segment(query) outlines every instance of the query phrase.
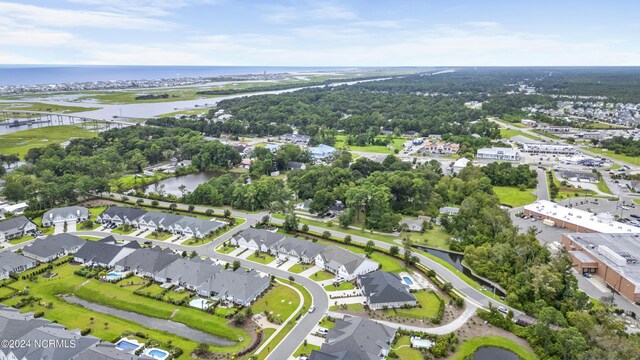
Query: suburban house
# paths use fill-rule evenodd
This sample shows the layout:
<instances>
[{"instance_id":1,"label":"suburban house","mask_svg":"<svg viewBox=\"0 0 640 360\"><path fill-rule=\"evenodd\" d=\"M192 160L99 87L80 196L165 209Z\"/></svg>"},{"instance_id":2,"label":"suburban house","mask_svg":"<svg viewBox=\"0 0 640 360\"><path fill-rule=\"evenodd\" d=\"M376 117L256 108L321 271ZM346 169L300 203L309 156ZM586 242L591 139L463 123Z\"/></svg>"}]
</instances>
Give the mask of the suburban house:
<instances>
[{"instance_id":1,"label":"suburban house","mask_svg":"<svg viewBox=\"0 0 640 360\"><path fill-rule=\"evenodd\" d=\"M37 230L37 226L23 215L18 217L9 219L8 220L0 221L0 242L1 242L16 238L19 238L25 235L32 234Z\"/></svg>"},{"instance_id":2,"label":"suburban house","mask_svg":"<svg viewBox=\"0 0 640 360\"><path fill-rule=\"evenodd\" d=\"M327 247L321 244L315 243L311 241L290 237L285 238L272 246L271 253L282 259L295 259L304 264L308 264L314 261L316 257Z\"/></svg>"},{"instance_id":3,"label":"suburban house","mask_svg":"<svg viewBox=\"0 0 640 360\"><path fill-rule=\"evenodd\" d=\"M307 165L301 162L297 162L289 161L291 162L287 162L285 166L285 170L297 170L295 169L305 170Z\"/></svg>"},{"instance_id":4,"label":"suburban house","mask_svg":"<svg viewBox=\"0 0 640 360\"><path fill-rule=\"evenodd\" d=\"M115 264L115 270L121 272L133 272L134 274L153 278L155 274L168 266L172 263L181 258L179 255L175 254L172 250L167 248L163 250L159 247L154 247L152 248L140 248L136 249L131 253L117 261Z\"/></svg>"},{"instance_id":5,"label":"suburban house","mask_svg":"<svg viewBox=\"0 0 640 360\"><path fill-rule=\"evenodd\" d=\"M464 157L457 160L453 163L452 170L453 173L457 174L465 168L467 167L470 162L470 160Z\"/></svg>"},{"instance_id":6,"label":"suburban house","mask_svg":"<svg viewBox=\"0 0 640 360\"><path fill-rule=\"evenodd\" d=\"M28 208L28 204L21 202L22 203L12 204L3 204L0 208L0 214L9 213L11 213L15 215L22 215L27 208Z\"/></svg>"},{"instance_id":7,"label":"suburban house","mask_svg":"<svg viewBox=\"0 0 640 360\"><path fill-rule=\"evenodd\" d=\"M170 264L163 269L154 274L154 280L163 283L170 283L174 285L184 286L190 290L196 290L198 286L203 284L212 277L222 271L222 267L216 264L210 259L202 259L198 257L192 258L180 258Z\"/></svg>"},{"instance_id":8,"label":"suburban house","mask_svg":"<svg viewBox=\"0 0 640 360\"><path fill-rule=\"evenodd\" d=\"M363 360L379 360L387 357L391 348L391 343L397 330L391 327L381 324L369 319L360 317L345 316L344 319L339 319L335 321L334 328L328 330L325 341L322 345L320 351L315 350L311 352L310 360L352 360L356 359Z\"/></svg>"},{"instance_id":9,"label":"suburban house","mask_svg":"<svg viewBox=\"0 0 640 360\"><path fill-rule=\"evenodd\" d=\"M191 237L202 238L208 235L218 229L225 226L224 223L213 220L206 220L193 217L182 216L181 219L174 223L169 229L170 232L176 234L182 234Z\"/></svg>"},{"instance_id":10,"label":"suburban house","mask_svg":"<svg viewBox=\"0 0 640 360\"><path fill-rule=\"evenodd\" d=\"M42 318L35 318L33 313L20 313L18 309L0 305L0 339L10 339L19 340L26 346L14 347L0 347L0 359L23 360L40 360L44 359L53 360L132 360L152 359L146 356L137 356L118 349L113 343L101 342L98 338L91 336L83 336L79 334L79 330L66 330L64 326ZM40 343L57 344L74 344L74 346L41 346Z\"/></svg>"},{"instance_id":11,"label":"suburban house","mask_svg":"<svg viewBox=\"0 0 640 360\"><path fill-rule=\"evenodd\" d=\"M400 224L403 228L406 227L407 231L418 232L422 231L423 229L423 220L418 219L418 220L413 219L409 218L405 218L401 219Z\"/></svg>"},{"instance_id":12,"label":"suburban house","mask_svg":"<svg viewBox=\"0 0 640 360\"><path fill-rule=\"evenodd\" d=\"M32 268L36 267L37 265L36 261L32 259L26 257L9 251L0 252L0 280L8 278L10 274L14 273L18 274Z\"/></svg>"},{"instance_id":13,"label":"suburban house","mask_svg":"<svg viewBox=\"0 0 640 360\"><path fill-rule=\"evenodd\" d=\"M417 301L414 295L410 293L409 288L405 285L397 274L381 271L379 270L365 275L359 276L357 282L365 297L366 302L370 309L375 310L386 308L398 308L406 305L413 306L417 306Z\"/></svg>"},{"instance_id":14,"label":"suburban house","mask_svg":"<svg viewBox=\"0 0 640 360\"><path fill-rule=\"evenodd\" d=\"M231 244L235 246L244 247L254 250L258 250L262 252L269 252L272 247L279 241L285 238L285 236L281 234L271 232L266 230L253 228L248 228L234 235L230 240Z\"/></svg>"},{"instance_id":15,"label":"suburban house","mask_svg":"<svg viewBox=\"0 0 640 360\"><path fill-rule=\"evenodd\" d=\"M174 224L179 221L183 217L178 215L159 212L146 212L141 216L136 219L137 220L132 221L132 225L142 229L161 230L169 231Z\"/></svg>"},{"instance_id":16,"label":"suburban house","mask_svg":"<svg viewBox=\"0 0 640 360\"><path fill-rule=\"evenodd\" d=\"M261 276L254 270L247 271L243 269L239 269L235 271L227 270L219 272L197 288L198 295L206 296L210 296L235 303L244 306L248 306L263 292L269 287L270 281L269 276Z\"/></svg>"},{"instance_id":17,"label":"suburban house","mask_svg":"<svg viewBox=\"0 0 640 360\"><path fill-rule=\"evenodd\" d=\"M454 207L446 206L445 207L441 207L439 210L439 214L444 215L444 214L451 215L456 215L459 213L460 209L458 207Z\"/></svg>"},{"instance_id":18,"label":"suburban house","mask_svg":"<svg viewBox=\"0 0 640 360\"><path fill-rule=\"evenodd\" d=\"M135 250L140 248L140 245L135 241L125 244L118 244L112 236L110 236L98 241L87 241L74 255L74 260L88 266L98 266L108 268L115 266L116 262L124 258L135 251Z\"/></svg>"},{"instance_id":19,"label":"suburban house","mask_svg":"<svg viewBox=\"0 0 640 360\"><path fill-rule=\"evenodd\" d=\"M290 142L291 143L300 145L307 146L310 140L310 136L306 135L298 134L287 133L287 134L280 135L279 139L282 141Z\"/></svg>"},{"instance_id":20,"label":"suburban house","mask_svg":"<svg viewBox=\"0 0 640 360\"><path fill-rule=\"evenodd\" d=\"M41 238L37 239L32 243L22 249L24 255L43 263L47 263L70 254L74 254L85 244L86 240L67 233L62 233L55 235L50 235L45 238Z\"/></svg>"},{"instance_id":21,"label":"suburban house","mask_svg":"<svg viewBox=\"0 0 640 360\"><path fill-rule=\"evenodd\" d=\"M106 223L114 223L119 225L124 224L130 224L141 216L147 213L146 211L138 208L124 207L114 206L108 208L96 218L97 222L105 224Z\"/></svg>"},{"instance_id":22,"label":"suburban house","mask_svg":"<svg viewBox=\"0 0 640 360\"><path fill-rule=\"evenodd\" d=\"M312 147L308 149L314 159L318 160L322 160L328 158L333 155L336 151L336 149L335 148L324 144L321 144L316 147Z\"/></svg>"},{"instance_id":23,"label":"suburban house","mask_svg":"<svg viewBox=\"0 0 640 360\"><path fill-rule=\"evenodd\" d=\"M87 208L79 206L68 206L70 207L55 208L48 211L43 214L42 221L42 226L48 227L49 226L53 226L58 223L70 222L74 222L78 223L88 219L89 217L89 212Z\"/></svg>"},{"instance_id":24,"label":"suburban house","mask_svg":"<svg viewBox=\"0 0 640 360\"><path fill-rule=\"evenodd\" d=\"M315 264L323 269L347 280L352 280L359 275L363 275L377 270L380 264L361 255L358 255L337 246L328 246L324 251L316 256L315 260Z\"/></svg>"}]
</instances>

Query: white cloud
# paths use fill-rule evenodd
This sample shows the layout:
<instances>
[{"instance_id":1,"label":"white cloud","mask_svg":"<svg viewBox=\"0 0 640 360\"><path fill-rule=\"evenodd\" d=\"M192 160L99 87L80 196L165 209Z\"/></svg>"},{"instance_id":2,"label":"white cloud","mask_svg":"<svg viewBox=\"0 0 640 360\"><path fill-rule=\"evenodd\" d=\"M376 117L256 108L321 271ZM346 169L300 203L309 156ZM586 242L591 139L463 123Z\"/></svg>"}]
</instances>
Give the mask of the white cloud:
<instances>
[{"instance_id":1,"label":"white cloud","mask_svg":"<svg viewBox=\"0 0 640 360\"><path fill-rule=\"evenodd\" d=\"M167 22L155 19L119 13L103 11L90 11L42 7L38 6L6 2L0 2L0 13L3 17L14 20L17 22L36 25L41 27L64 28L97 28L120 29L140 29L151 30L166 29L172 25Z\"/></svg>"}]
</instances>

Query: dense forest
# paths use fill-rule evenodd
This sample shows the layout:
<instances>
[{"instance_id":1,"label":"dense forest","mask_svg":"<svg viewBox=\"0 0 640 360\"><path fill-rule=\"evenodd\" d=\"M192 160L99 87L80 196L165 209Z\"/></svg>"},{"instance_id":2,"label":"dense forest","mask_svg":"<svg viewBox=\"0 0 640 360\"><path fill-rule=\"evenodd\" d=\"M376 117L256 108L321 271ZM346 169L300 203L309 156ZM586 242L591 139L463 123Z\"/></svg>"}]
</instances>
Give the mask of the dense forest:
<instances>
[{"instance_id":1,"label":"dense forest","mask_svg":"<svg viewBox=\"0 0 640 360\"><path fill-rule=\"evenodd\" d=\"M628 138L618 136L609 139L603 140L599 143L603 146L601 147L608 149L609 151L613 151L617 154L623 154L629 156L640 156L640 141L634 139L630 137Z\"/></svg>"}]
</instances>

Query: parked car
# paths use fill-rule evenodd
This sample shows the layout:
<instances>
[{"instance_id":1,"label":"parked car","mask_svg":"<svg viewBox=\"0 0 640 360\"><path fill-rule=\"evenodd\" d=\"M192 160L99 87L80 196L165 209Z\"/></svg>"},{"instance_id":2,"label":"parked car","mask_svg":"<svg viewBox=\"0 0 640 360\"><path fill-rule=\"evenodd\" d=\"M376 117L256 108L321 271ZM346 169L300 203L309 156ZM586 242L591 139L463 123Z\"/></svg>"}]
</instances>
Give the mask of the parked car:
<instances>
[{"instance_id":1,"label":"parked car","mask_svg":"<svg viewBox=\"0 0 640 360\"><path fill-rule=\"evenodd\" d=\"M315 305L311 305L311 307L309 309L309 313L313 313L315 310Z\"/></svg>"},{"instance_id":2,"label":"parked car","mask_svg":"<svg viewBox=\"0 0 640 360\"><path fill-rule=\"evenodd\" d=\"M592 278L592 275L589 273L583 273L583 276L586 278Z\"/></svg>"},{"instance_id":3,"label":"parked car","mask_svg":"<svg viewBox=\"0 0 640 360\"><path fill-rule=\"evenodd\" d=\"M497 309L498 311L502 313L507 314L508 312L507 308L503 306L499 306Z\"/></svg>"}]
</instances>

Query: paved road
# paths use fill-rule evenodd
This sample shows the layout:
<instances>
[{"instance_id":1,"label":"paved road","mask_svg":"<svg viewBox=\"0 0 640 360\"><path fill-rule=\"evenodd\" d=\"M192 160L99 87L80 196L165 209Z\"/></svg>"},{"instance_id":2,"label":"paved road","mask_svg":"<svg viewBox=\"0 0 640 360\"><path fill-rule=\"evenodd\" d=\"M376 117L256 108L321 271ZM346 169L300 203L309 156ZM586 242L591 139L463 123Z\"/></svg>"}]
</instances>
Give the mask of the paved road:
<instances>
[{"instance_id":1,"label":"paved road","mask_svg":"<svg viewBox=\"0 0 640 360\"><path fill-rule=\"evenodd\" d=\"M549 190L548 188L547 177L546 172L540 169L536 169L537 175L538 184L537 185L536 194L539 200L550 200Z\"/></svg>"}]
</instances>

